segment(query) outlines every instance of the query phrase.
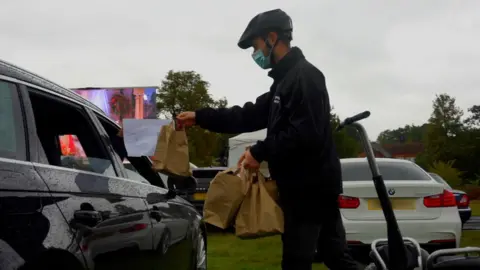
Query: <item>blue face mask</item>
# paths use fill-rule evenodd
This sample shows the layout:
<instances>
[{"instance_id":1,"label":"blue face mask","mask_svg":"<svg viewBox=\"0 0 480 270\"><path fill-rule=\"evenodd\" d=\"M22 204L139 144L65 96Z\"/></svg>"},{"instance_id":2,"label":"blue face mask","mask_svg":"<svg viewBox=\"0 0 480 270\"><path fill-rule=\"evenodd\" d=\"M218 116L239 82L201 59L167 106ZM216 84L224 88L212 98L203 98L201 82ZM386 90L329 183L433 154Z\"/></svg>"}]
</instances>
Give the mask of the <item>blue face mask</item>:
<instances>
[{"instance_id":1,"label":"blue face mask","mask_svg":"<svg viewBox=\"0 0 480 270\"><path fill-rule=\"evenodd\" d=\"M252 56L253 60L263 69L268 69L271 67L271 63L270 58L271 52L268 57L264 55L261 49L259 49L253 53Z\"/></svg>"},{"instance_id":2,"label":"blue face mask","mask_svg":"<svg viewBox=\"0 0 480 270\"><path fill-rule=\"evenodd\" d=\"M271 68L271 57L273 49L275 46L277 42L276 41L274 45L270 47L270 51L268 55L269 56L265 56L262 51L263 50L259 49L252 54L252 57L255 62L263 69L267 69ZM268 44L270 44L268 40L266 39L265 38L265 43Z\"/></svg>"}]
</instances>

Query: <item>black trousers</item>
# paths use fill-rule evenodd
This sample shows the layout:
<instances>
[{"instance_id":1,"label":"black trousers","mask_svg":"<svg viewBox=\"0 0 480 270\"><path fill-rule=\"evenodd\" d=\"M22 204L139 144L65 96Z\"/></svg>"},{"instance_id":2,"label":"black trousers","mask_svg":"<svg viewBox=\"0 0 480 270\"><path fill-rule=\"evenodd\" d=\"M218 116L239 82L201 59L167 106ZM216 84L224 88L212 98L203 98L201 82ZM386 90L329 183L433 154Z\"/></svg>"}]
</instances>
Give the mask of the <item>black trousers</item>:
<instances>
[{"instance_id":1,"label":"black trousers","mask_svg":"<svg viewBox=\"0 0 480 270\"><path fill-rule=\"evenodd\" d=\"M349 253L346 240L345 231L342 221L340 212L336 201L324 209L321 209L322 213L322 218L312 218L295 207L282 206L285 218L285 224L284 233L282 236L283 247L282 266L282 270L311 270L316 249L320 253L325 265L332 270L351 270L363 269L353 259Z\"/></svg>"}]
</instances>

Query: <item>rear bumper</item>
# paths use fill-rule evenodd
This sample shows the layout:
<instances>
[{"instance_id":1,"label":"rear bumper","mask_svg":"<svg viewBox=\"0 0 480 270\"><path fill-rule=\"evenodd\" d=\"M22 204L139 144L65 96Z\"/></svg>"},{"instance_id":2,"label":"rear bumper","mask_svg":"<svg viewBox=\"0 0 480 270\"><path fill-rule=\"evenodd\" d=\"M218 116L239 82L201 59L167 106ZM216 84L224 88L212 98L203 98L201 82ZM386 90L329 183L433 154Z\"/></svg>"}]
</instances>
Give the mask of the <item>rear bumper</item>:
<instances>
[{"instance_id":1,"label":"rear bumper","mask_svg":"<svg viewBox=\"0 0 480 270\"><path fill-rule=\"evenodd\" d=\"M469 208L464 208L458 209L459 213L462 223L463 224L467 222L471 217L472 213L471 208L467 207Z\"/></svg>"},{"instance_id":2,"label":"rear bumper","mask_svg":"<svg viewBox=\"0 0 480 270\"><path fill-rule=\"evenodd\" d=\"M403 237L410 237L416 240L422 245L431 246L452 245L452 247L458 247L460 244L462 229L462 225L459 217L456 213L451 215L443 215L437 219L429 220L402 220L398 221L398 224ZM349 220L343 219L348 243L365 244L369 245L376 239L387 237L386 225L385 221Z\"/></svg>"}]
</instances>

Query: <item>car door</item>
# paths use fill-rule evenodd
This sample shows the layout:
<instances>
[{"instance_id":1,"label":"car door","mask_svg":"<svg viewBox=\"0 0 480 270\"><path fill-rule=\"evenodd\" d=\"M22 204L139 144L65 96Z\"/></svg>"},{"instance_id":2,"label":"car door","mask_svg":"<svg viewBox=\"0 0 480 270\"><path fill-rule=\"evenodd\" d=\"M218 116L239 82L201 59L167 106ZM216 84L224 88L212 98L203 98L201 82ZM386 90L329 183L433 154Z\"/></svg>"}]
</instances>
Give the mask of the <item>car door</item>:
<instances>
[{"instance_id":1,"label":"car door","mask_svg":"<svg viewBox=\"0 0 480 270\"><path fill-rule=\"evenodd\" d=\"M155 251L153 258L155 269L175 269L181 270L194 269L196 245L196 238L201 227L201 218L191 205L186 201L175 194L172 190L168 190L166 181L162 179L161 174L157 173L152 170L152 164L147 157L127 157L130 170L133 169L141 177L148 181L152 185L146 185L147 192L146 203L151 217L152 227L153 243ZM118 133L118 127L116 126L103 116L96 114L98 120L111 138ZM125 149L114 149L118 152L124 152ZM124 147L124 144L118 144L117 147ZM151 195L153 195L154 200L150 200ZM140 182L138 178L134 180Z\"/></svg>"},{"instance_id":2,"label":"car door","mask_svg":"<svg viewBox=\"0 0 480 270\"><path fill-rule=\"evenodd\" d=\"M45 182L64 217L64 221L71 228L69 237L73 239L90 269L151 269L148 258L153 246L152 239L152 226L147 208L143 199L146 195L145 185L120 178L124 173L119 166L118 158L111 152L111 148L106 142L104 131L98 129L92 120L89 110L76 103L57 97L52 93L46 93L30 87L28 92L35 121L34 132L41 144L42 148L37 155L45 157L43 162L39 161L34 164L36 170Z\"/></svg>"},{"instance_id":3,"label":"car door","mask_svg":"<svg viewBox=\"0 0 480 270\"><path fill-rule=\"evenodd\" d=\"M20 84L6 81L8 78L0 76L0 213L0 269L16 269L22 265L27 268L33 266L46 269L53 265L46 259L51 256L62 255L60 259L55 262L56 265L62 264L70 269L78 269L84 265L82 255L76 256L68 251L71 246L68 240L68 226L63 222L63 218L43 181L31 162L36 157L32 151L37 146L34 138L28 131L28 108L21 106L29 100L22 99L25 95Z\"/></svg>"},{"instance_id":4,"label":"car door","mask_svg":"<svg viewBox=\"0 0 480 270\"><path fill-rule=\"evenodd\" d=\"M157 268L154 269L176 269L183 270L192 269L195 263L195 258L196 248L200 227L200 216L188 202L176 194L175 191L152 185L148 187L149 191L146 200L147 206L151 214L153 230L153 243L158 255L159 253ZM151 165L146 157L140 158L128 157L132 165L142 168L151 168ZM157 195L157 199L150 200L150 195Z\"/></svg>"}]
</instances>

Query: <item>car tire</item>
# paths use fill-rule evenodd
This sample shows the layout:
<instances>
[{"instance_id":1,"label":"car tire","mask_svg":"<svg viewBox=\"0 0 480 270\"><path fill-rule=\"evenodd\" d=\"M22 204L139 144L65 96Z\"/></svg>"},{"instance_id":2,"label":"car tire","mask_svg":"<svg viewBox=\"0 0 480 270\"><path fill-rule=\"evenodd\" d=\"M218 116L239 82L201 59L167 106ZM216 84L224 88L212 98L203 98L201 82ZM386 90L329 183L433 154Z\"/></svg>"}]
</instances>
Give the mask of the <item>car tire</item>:
<instances>
[{"instance_id":1,"label":"car tire","mask_svg":"<svg viewBox=\"0 0 480 270\"><path fill-rule=\"evenodd\" d=\"M164 255L168 252L168 248L170 247L171 238L171 234L169 230L167 229L166 229L163 234L161 238L160 242L157 249L159 253L163 256Z\"/></svg>"},{"instance_id":2,"label":"car tire","mask_svg":"<svg viewBox=\"0 0 480 270\"><path fill-rule=\"evenodd\" d=\"M194 260L194 268L192 269L199 270L206 270L207 268L207 244L206 239L203 232L200 231L197 236L197 246L195 250Z\"/></svg>"}]
</instances>

